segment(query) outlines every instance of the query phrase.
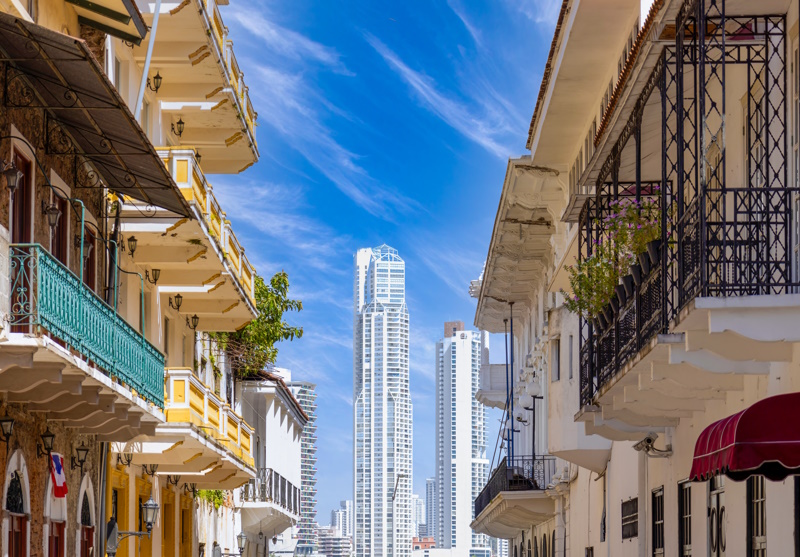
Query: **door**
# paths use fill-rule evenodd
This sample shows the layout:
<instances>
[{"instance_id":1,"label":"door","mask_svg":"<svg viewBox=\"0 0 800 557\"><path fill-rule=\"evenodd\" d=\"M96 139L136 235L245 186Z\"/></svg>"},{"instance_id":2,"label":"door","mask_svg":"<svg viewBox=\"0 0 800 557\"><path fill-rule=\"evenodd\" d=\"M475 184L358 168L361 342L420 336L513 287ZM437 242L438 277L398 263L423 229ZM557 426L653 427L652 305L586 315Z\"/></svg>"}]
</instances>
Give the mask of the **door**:
<instances>
[{"instance_id":1,"label":"door","mask_svg":"<svg viewBox=\"0 0 800 557\"><path fill-rule=\"evenodd\" d=\"M32 165L30 161L18 152L14 154L14 163L21 175L12 199L12 243L30 243L32 238L31 233L32 229L31 222L32 213L33 185Z\"/></svg>"},{"instance_id":2,"label":"door","mask_svg":"<svg viewBox=\"0 0 800 557\"><path fill-rule=\"evenodd\" d=\"M27 259L34 254L28 249L16 250L12 249L11 253L17 260L12 262L12 285L11 290L12 326L12 332L28 333L33 305L30 274L34 272L35 266ZM14 163L21 175L11 200L10 221L12 243L30 243L32 239L31 226L31 210L33 195L33 184L32 165L30 161L19 153L14 153L13 157Z\"/></svg>"},{"instance_id":3,"label":"door","mask_svg":"<svg viewBox=\"0 0 800 557\"><path fill-rule=\"evenodd\" d=\"M82 526L80 532L80 557L93 557L94 528L90 526Z\"/></svg>"},{"instance_id":4,"label":"door","mask_svg":"<svg viewBox=\"0 0 800 557\"><path fill-rule=\"evenodd\" d=\"M48 544L48 557L64 557L65 539L65 522L50 522L50 530Z\"/></svg>"},{"instance_id":5,"label":"door","mask_svg":"<svg viewBox=\"0 0 800 557\"><path fill-rule=\"evenodd\" d=\"M709 549L709 553L711 557L724 557L726 550L726 529L727 517L725 505L725 495L724 476L714 476L709 483L708 533Z\"/></svg>"},{"instance_id":6,"label":"door","mask_svg":"<svg viewBox=\"0 0 800 557\"><path fill-rule=\"evenodd\" d=\"M13 514L9 516L8 548L8 557L27 557L27 516Z\"/></svg>"}]
</instances>

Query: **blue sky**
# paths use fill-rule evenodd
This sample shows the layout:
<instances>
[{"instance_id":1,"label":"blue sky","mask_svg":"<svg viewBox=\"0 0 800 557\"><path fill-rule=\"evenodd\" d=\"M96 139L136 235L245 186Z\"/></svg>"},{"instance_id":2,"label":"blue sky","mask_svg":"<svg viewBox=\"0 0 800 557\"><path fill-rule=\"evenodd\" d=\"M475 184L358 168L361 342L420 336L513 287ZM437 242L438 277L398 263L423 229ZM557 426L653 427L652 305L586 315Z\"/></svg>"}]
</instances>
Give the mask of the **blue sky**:
<instances>
[{"instance_id":1,"label":"blue sky","mask_svg":"<svg viewBox=\"0 0 800 557\"><path fill-rule=\"evenodd\" d=\"M259 163L240 176L214 176L215 191L257 271L265 278L282 269L289 273L292 296L303 300L305 310L289 319L305 328L304 338L281 346L277 365L292 369L294 377L318 383L318 520L325 525L339 500L352 498L352 255L358 248L388 243L406 260L407 298L411 321L411 387L414 410L414 490L424 496L424 479L433 475L434 344L442 335L443 321L459 319L471 327L476 304L468 296L468 282L479 275L486 253L508 157L525 153L525 140L560 3L556 0L411 0L391 3L357 0L343 2L250 0L221 8L258 116Z\"/></svg>"}]
</instances>

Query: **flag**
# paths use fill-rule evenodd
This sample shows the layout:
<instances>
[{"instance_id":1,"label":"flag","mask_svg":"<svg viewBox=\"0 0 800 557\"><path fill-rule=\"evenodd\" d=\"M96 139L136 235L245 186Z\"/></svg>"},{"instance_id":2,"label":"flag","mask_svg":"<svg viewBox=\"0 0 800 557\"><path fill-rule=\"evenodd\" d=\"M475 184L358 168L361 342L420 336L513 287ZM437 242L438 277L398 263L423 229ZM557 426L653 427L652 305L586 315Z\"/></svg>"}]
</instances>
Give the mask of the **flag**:
<instances>
[{"instance_id":1,"label":"flag","mask_svg":"<svg viewBox=\"0 0 800 557\"><path fill-rule=\"evenodd\" d=\"M64 467L64 458L59 454L54 452L50 454L51 460L51 477L53 484L53 496L57 498L64 498L68 492Z\"/></svg>"}]
</instances>

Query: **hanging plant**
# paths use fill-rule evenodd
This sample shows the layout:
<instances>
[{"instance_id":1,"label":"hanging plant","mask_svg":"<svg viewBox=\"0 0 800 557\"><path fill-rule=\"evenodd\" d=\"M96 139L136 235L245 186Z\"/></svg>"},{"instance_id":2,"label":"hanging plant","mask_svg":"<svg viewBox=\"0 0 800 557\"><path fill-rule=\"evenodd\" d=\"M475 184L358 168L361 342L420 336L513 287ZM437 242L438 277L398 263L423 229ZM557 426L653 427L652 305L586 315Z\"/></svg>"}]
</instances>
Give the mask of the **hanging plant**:
<instances>
[{"instance_id":1,"label":"hanging plant","mask_svg":"<svg viewBox=\"0 0 800 557\"><path fill-rule=\"evenodd\" d=\"M561 294L565 297L565 307L570 311L591 319L599 316L603 309L609 302L612 296L619 277L613 256L613 252L601 244L597 244L593 253L583 260L568 268L570 286L572 291L571 295L562 290Z\"/></svg>"}]
</instances>

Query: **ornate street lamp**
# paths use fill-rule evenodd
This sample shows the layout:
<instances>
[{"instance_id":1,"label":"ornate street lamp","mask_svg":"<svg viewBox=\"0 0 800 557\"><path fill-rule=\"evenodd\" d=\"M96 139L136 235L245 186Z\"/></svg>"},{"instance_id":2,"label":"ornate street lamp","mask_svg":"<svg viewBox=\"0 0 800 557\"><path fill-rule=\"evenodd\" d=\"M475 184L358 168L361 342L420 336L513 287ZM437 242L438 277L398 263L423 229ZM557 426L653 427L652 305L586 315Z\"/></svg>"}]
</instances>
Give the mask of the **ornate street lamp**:
<instances>
[{"instance_id":1,"label":"ornate street lamp","mask_svg":"<svg viewBox=\"0 0 800 557\"><path fill-rule=\"evenodd\" d=\"M81 476L83 473L83 468L88 456L90 449L86 447L84 442L82 440L81 446L76 448L76 452L77 456L72 456L71 461L71 470L79 467L81 471Z\"/></svg>"},{"instance_id":2,"label":"ornate street lamp","mask_svg":"<svg viewBox=\"0 0 800 557\"><path fill-rule=\"evenodd\" d=\"M156 74L153 78L152 82L152 86L149 76L147 80L147 85L149 89L157 94L162 84L163 79L158 70Z\"/></svg>"},{"instance_id":3,"label":"ornate street lamp","mask_svg":"<svg viewBox=\"0 0 800 557\"><path fill-rule=\"evenodd\" d=\"M45 432L40 437L43 443L39 444L37 442L37 454L39 457L47 455L48 458L53 449L54 445L55 434L51 433L48 426Z\"/></svg>"}]
</instances>

